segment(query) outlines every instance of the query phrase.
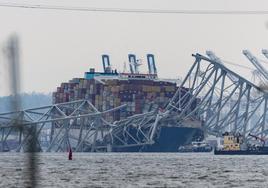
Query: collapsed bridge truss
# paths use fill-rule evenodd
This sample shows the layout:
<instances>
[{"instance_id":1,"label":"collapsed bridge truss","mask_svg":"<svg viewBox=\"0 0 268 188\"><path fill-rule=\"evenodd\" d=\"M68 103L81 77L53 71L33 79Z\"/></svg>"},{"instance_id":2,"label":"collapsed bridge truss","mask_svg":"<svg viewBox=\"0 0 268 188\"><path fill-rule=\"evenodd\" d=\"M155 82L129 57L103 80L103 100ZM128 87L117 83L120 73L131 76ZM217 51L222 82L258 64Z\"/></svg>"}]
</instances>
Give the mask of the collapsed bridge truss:
<instances>
[{"instance_id":1,"label":"collapsed bridge truss","mask_svg":"<svg viewBox=\"0 0 268 188\"><path fill-rule=\"evenodd\" d=\"M124 105L102 112L98 111L89 101L85 100L76 101L56 104L37 108L27 109L21 111L4 113L0 114L0 121L1 125L0 130L0 151L28 151L29 142L35 142L36 146L35 151L68 151L71 147L76 151L82 152L85 151L108 151L110 146L115 145L112 143L116 143L116 147L121 147L150 144L151 142L150 137L151 129L148 123L152 118L152 113L151 112L126 118L120 121L113 122L109 122L105 120L106 115L120 109L126 107ZM129 130L134 127L137 135L136 136L129 133Z\"/></svg>"},{"instance_id":2,"label":"collapsed bridge truss","mask_svg":"<svg viewBox=\"0 0 268 188\"><path fill-rule=\"evenodd\" d=\"M167 111L176 111L181 121L186 118L201 120L204 131L208 134L219 136L226 131L242 134L245 138L249 139L248 134L251 133L259 136L266 137L268 133L267 104L268 97L267 93L246 79L242 77L226 67L221 63L206 57L199 54L194 54L195 61L187 75L183 81L180 88L176 93L170 102L167 107ZM190 109L194 106L193 110Z\"/></svg>"},{"instance_id":3,"label":"collapsed bridge truss","mask_svg":"<svg viewBox=\"0 0 268 188\"><path fill-rule=\"evenodd\" d=\"M126 107L124 105L101 112L96 109L88 100L82 100L57 104L47 106L0 114L0 151L29 151L28 144L34 142L36 143L35 151L66 151L71 148L77 152L90 151L114 151L118 148L142 146L150 145L154 143L154 138L162 124L168 121L174 123L178 126L186 126L188 122L200 124L205 133L219 136L226 131L230 131L242 134L245 138L249 139L248 134L251 133L263 137L267 137L268 132L267 119L267 104L268 94L252 83L224 66L223 64L199 54L194 54L195 61L176 93L164 109L160 111L154 111L136 115L118 121L110 122L105 119L107 114L112 113Z\"/></svg>"}]
</instances>

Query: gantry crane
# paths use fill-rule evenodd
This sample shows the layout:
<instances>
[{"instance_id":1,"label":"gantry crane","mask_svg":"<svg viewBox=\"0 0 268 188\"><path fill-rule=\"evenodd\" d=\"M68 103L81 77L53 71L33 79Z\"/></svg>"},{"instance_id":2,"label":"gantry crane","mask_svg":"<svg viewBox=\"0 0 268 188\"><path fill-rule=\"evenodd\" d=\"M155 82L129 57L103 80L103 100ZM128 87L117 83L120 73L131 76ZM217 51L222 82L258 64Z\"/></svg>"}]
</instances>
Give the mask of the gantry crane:
<instances>
[{"instance_id":1,"label":"gantry crane","mask_svg":"<svg viewBox=\"0 0 268 188\"><path fill-rule=\"evenodd\" d=\"M135 55L133 54L129 54L128 57L130 69L131 74L138 74L139 72L138 66L139 67L141 64L142 66L141 60L137 59L139 60L137 60Z\"/></svg>"},{"instance_id":2,"label":"gantry crane","mask_svg":"<svg viewBox=\"0 0 268 188\"><path fill-rule=\"evenodd\" d=\"M111 66L109 58L109 56L105 54L101 56L103 57L102 58L103 68L104 72L111 72Z\"/></svg>"},{"instance_id":3,"label":"gantry crane","mask_svg":"<svg viewBox=\"0 0 268 188\"><path fill-rule=\"evenodd\" d=\"M157 71L155 63L154 56L153 54L147 54L147 60L149 72L149 74L156 74L157 76Z\"/></svg>"},{"instance_id":4,"label":"gantry crane","mask_svg":"<svg viewBox=\"0 0 268 188\"><path fill-rule=\"evenodd\" d=\"M267 81L268 79L268 72L261 64L255 56L253 55L252 54L249 50L243 50L243 53L248 59L256 68Z\"/></svg>"},{"instance_id":5,"label":"gantry crane","mask_svg":"<svg viewBox=\"0 0 268 188\"><path fill-rule=\"evenodd\" d=\"M262 53L268 60L268 50L267 49L263 49L262 52Z\"/></svg>"},{"instance_id":6,"label":"gantry crane","mask_svg":"<svg viewBox=\"0 0 268 188\"><path fill-rule=\"evenodd\" d=\"M212 60L220 64L224 65L224 64L220 58L216 56L214 52L210 51L206 51L206 55ZM233 81L235 81L237 79L232 75L227 74L228 77Z\"/></svg>"}]
</instances>

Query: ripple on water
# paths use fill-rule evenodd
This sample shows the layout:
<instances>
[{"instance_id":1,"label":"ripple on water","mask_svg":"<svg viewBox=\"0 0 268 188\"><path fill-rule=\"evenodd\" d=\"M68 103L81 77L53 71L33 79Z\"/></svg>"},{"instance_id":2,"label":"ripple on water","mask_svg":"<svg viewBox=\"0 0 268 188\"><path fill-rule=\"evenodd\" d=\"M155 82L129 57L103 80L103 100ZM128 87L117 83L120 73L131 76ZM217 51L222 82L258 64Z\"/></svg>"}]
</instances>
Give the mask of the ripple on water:
<instances>
[{"instance_id":1,"label":"ripple on water","mask_svg":"<svg viewBox=\"0 0 268 188\"><path fill-rule=\"evenodd\" d=\"M73 153L74 161L68 161L66 153L42 153L38 162L40 171L38 177L40 187L125 187L186 187L215 187L219 188L228 187L244 187L248 188L255 187L268 187L268 158L261 156L215 156L211 154L203 154L199 155L191 154L165 153ZM23 185L23 177L25 161L25 155L20 153L18 154L6 153L1 155L0 167L0 187L18 187L15 185Z\"/></svg>"}]
</instances>

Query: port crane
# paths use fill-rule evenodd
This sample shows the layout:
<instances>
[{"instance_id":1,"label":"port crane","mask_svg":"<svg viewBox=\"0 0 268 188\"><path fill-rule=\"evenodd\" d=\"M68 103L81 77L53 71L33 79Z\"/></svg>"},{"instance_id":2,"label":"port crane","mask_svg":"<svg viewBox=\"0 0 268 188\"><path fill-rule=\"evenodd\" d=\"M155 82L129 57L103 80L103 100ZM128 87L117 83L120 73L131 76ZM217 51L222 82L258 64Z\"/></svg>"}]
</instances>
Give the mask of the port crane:
<instances>
[{"instance_id":1,"label":"port crane","mask_svg":"<svg viewBox=\"0 0 268 188\"><path fill-rule=\"evenodd\" d=\"M138 67L142 65L141 60L137 59L136 60L136 55L132 54L129 54L128 56L130 71L131 74L138 74L139 72L139 71Z\"/></svg>"},{"instance_id":2,"label":"port crane","mask_svg":"<svg viewBox=\"0 0 268 188\"><path fill-rule=\"evenodd\" d=\"M103 70L105 72L111 72L111 64L110 63L109 56L105 54L103 55L102 56Z\"/></svg>"},{"instance_id":3,"label":"port crane","mask_svg":"<svg viewBox=\"0 0 268 188\"><path fill-rule=\"evenodd\" d=\"M268 60L268 50L266 49L262 49L262 53Z\"/></svg>"},{"instance_id":4,"label":"port crane","mask_svg":"<svg viewBox=\"0 0 268 188\"><path fill-rule=\"evenodd\" d=\"M268 72L262 65L257 58L253 55L252 54L249 50L243 50L243 53L248 59L256 68L266 80L267 82L268 80ZM264 54L266 54L265 52Z\"/></svg>"},{"instance_id":5,"label":"port crane","mask_svg":"<svg viewBox=\"0 0 268 188\"><path fill-rule=\"evenodd\" d=\"M139 74L139 66L143 65L142 64L142 60L140 59L136 59L136 56L133 54L129 54L128 56L130 71L131 74ZM157 69L155 63L154 55L152 54L147 54L147 62L149 73L150 74L158 75L157 74Z\"/></svg>"},{"instance_id":6,"label":"port crane","mask_svg":"<svg viewBox=\"0 0 268 188\"><path fill-rule=\"evenodd\" d=\"M149 74L153 74L157 75L157 71L155 63L154 56L153 54L147 54L147 60L148 66Z\"/></svg>"},{"instance_id":7,"label":"port crane","mask_svg":"<svg viewBox=\"0 0 268 188\"><path fill-rule=\"evenodd\" d=\"M214 52L210 51L206 51L206 55L212 60L220 64L224 65L224 64L220 58L216 56ZM227 76L233 81L234 81L237 79L233 76L228 74Z\"/></svg>"}]
</instances>

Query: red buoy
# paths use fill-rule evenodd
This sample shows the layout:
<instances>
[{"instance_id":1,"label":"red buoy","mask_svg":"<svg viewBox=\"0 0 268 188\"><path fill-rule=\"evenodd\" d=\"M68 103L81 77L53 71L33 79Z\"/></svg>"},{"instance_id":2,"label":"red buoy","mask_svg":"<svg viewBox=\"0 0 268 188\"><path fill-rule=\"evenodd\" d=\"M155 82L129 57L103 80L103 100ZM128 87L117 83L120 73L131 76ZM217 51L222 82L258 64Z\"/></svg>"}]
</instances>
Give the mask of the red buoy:
<instances>
[{"instance_id":1,"label":"red buoy","mask_svg":"<svg viewBox=\"0 0 268 188\"><path fill-rule=\"evenodd\" d=\"M72 149L70 147L69 152L68 159L71 160L72 160Z\"/></svg>"}]
</instances>

